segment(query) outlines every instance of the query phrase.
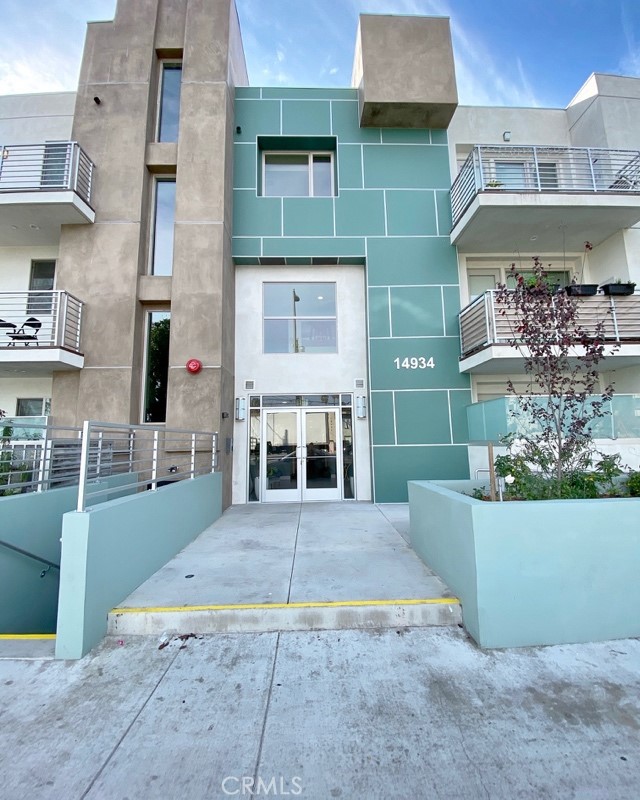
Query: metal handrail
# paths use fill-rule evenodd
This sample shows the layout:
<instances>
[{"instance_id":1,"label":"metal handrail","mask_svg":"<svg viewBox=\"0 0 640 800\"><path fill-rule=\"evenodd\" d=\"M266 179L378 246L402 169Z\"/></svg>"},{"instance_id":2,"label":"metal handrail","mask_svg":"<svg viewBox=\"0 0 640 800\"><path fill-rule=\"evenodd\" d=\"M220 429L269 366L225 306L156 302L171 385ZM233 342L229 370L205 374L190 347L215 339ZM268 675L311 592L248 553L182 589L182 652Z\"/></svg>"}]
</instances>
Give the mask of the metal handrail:
<instances>
[{"instance_id":1,"label":"metal handrail","mask_svg":"<svg viewBox=\"0 0 640 800\"><path fill-rule=\"evenodd\" d=\"M79 353L83 302L68 292L60 290L34 290L25 292L0 292L0 348L59 347Z\"/></svg>"},{"instance_id":2,"label":"metal handrail","mask_svg":"<svg viewBox=\"0 0 640 800\"><path fill-rule=\"evenodd\" d=\"M527 145L477 145L472 150L451 187L452 224L454 228L479 192L570 193L627 193L640 194L640 151L615 149Z\"/></svg>"},{"instance_id":3,"label":"metal handrail","mask_svg":"<svg viewBox=\"0 0 640 800\"><path fill-rule=\"evenodd\" d=\"M94 164L76 141L54 141L34 144L8 144L0 145L0 192L54 191L71 190L80 196L87 204L91 205L91 198Z\"/></svg>"},{"instance_id":4,"label":"metal handrail","mask_svg":"<svg viewBox=\"0 0 640 800\"><path fill-rule=\"evenodd\" d=\"M164 483L190 478L216 471L218 434L213 432L167 427L163 425L133 425L86 420L83 425L81 437L82 441L79 469L77 511L82 512L86 510L88 498L95 499L108 496L122 490L122 486L88 490L90 480L102 477L98 453L103 453L105 447L127 442L127 450L120 444L120 463L116 454L110 466L110 475L131 474L133 478L125 484L128 491L155 490ZM164 481L160 475L167 473Z\"/></svg>"},{"instance_id":5,"label":"metal handrail","mask_svg":"<svg viewBox=\"0 0 640 800\"><path fill-rule=\"evenodd\" d=\"M489 290L477 297L458 313L461 342L461 358L465 358L471 353L491 345L509 345L514 339L513 329L516 315L515 310L502 307L502 314L496 314L496 290ZM627 341L640 341L640 292L627 296L616 297L603 295L578 298L578 313L581 324L587 329L599 323L603 325L604 342L621 343Z\"/></svg>"},{"instance_id":6,"label":"metal handrail","mask_svg":"<svg viewBox=\"0 0 640 800\"><path fill-rule=\"evenodd\" d=\"M60 565L53 562L45 558L25 550L3 540L0 540L0 546L4 547L44 564L50 568L54 568L60 570Z\"/></svg>"}]
</instances>

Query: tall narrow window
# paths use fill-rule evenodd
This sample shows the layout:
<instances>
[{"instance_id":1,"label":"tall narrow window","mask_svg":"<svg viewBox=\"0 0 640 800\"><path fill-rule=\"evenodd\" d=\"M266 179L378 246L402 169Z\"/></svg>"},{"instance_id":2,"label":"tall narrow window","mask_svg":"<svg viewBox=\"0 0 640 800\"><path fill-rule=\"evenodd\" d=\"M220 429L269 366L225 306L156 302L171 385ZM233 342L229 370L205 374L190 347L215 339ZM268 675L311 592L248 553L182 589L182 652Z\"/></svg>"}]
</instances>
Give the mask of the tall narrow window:
<instances>
[{"instance_id":1,"label":"tall narrow window","mask_svg":"<svg viewBox=\"0 0 640 800\"><path fill-rule=\"evenodd\" d=\"M149 311L147 315L147 321L145 395L143 420L148 423L162 423L166 421L167 390L169 362L170 312L162 311Z\"/></svg>"},{"instance_id":2,"label":"tall narrow window","mask_svg":"<svg viewBox=\"0 0 640 800\"><path fill-rule=\"evenodd\" d=\"M182 67L181 63L163 63L162 68L157 139L160 142L177 142L178 138L180 106L180 99Z\"/></svg>"},{"instance_id":3,"label":"tall narrow window","mask_svg":"<svg viewBox=\"0 0 640 800\"><path fill-rule=\"evenodd\" d=\"M176 184L174 179L158 179L155 184L154 223L153 230L153 242L151 268L151 275L170 276L172 272L175 211Z\"/></svg>"}]
</instances>

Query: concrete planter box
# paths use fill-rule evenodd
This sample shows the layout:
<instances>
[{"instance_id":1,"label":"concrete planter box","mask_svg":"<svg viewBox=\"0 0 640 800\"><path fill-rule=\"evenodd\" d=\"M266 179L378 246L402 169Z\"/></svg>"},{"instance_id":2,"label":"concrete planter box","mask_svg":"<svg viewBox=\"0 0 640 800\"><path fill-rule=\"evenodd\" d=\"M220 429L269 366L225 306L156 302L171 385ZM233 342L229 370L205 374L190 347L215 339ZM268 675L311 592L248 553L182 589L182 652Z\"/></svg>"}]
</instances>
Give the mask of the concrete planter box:
<instances>
[{"instance_id":1,"label":"concrete planter box","mask_svg":"<svg viewBox=\"0 0 640 800\"><path fill-rule=\"evenodd\" d=\"M640 498L487 503L462 494L483 482L473 481L409 482L411 545L426 564L438 573L462 602L464 627L482 647L509 647L597 641L640 636Z\"/></svg>"}]
</instances>

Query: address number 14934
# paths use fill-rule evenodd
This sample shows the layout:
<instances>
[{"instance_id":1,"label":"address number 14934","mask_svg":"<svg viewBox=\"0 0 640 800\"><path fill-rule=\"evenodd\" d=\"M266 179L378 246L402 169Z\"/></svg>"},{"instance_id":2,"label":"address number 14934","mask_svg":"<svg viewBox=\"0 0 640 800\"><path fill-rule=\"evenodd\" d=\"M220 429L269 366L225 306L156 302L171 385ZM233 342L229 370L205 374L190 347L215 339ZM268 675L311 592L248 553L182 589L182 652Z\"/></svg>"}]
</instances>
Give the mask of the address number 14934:
<instances>
[{"instance_id":1,"label":"address number 14934","mask_svg":"<svg viewBox=\"0 0 640 800\"><path fill-rule=\"evenodd\" d=\"M418 369L435 368L435 362L433 357L425 358L427 357L406 357L402 359L398 357L394 359L394 364L397 369Z\"/></svg>"}]
</instances>

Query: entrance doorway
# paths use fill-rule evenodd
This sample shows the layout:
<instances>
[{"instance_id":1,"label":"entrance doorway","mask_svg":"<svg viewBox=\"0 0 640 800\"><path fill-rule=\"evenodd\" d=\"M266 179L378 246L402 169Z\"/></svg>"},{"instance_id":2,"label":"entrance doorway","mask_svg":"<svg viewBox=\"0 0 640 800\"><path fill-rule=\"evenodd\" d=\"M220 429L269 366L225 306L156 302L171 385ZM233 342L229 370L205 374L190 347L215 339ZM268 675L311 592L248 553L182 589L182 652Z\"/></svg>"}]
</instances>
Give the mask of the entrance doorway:
<instances>
[{"instance_id":1,"label":"entrance doorway","mask_svg":"<svg viewBox=\"0 0 640 800\"><path fill-rule=\"evenodd\" d=\"M303 407L275 408L263 407L261 412L253 411L251 421L252 439L250 455L250 481L249 498L264 502L327 501L353 499L354 493L352 431L350 397L347 405L332 407L307 406ZM300 397L299 401L306 402L313 397Z\"/></svg>"}]
</instances>

